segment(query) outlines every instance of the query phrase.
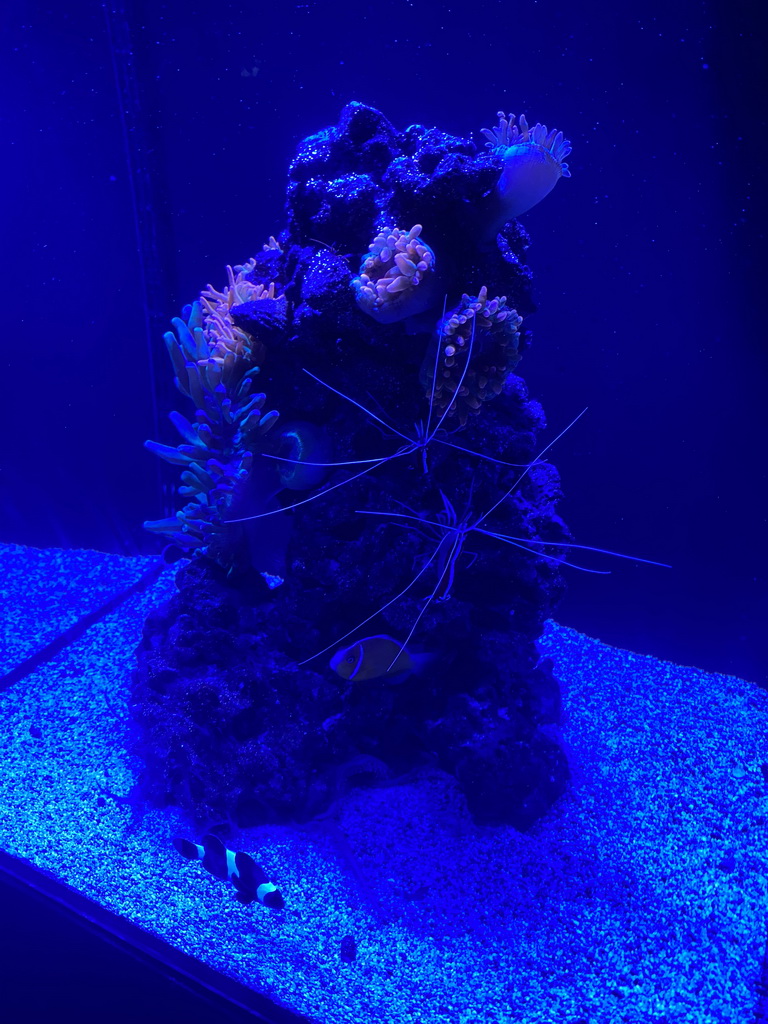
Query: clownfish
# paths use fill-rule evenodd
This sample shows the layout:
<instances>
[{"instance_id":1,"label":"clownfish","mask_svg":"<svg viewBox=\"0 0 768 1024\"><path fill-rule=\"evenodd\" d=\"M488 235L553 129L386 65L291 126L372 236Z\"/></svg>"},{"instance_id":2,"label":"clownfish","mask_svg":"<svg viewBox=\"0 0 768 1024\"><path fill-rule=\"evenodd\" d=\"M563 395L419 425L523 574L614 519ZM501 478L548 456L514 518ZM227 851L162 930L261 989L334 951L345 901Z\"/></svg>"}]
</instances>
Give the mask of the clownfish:
<instances>
[{"instance_id":1,"label":"clownfish","mask_svg":"<svg viewBox=\"0 0 768 1024\"><path fill-rule=\"evenodd\" d=\"M246 905L256 900L273 909L282 909L285 905L282 895L277 887L269 879L263 870L249 854L228 849L217 836L210 834L203 837L201 845L184 838L173 838L173 845L180 854L189 860L201 860L204 868L216 877L231 882L237 891L237 900Z\"/></svg>"},{"instance_id":2,"label":"clownfish","mask_svg":"<svg viewBox=\"0 0 768 1024\"><path fill-rule=\"evenodd\" d=\"M418 670L432 658L428 655L413 655L396 640L390 636L382 634L364 638L336 652L331 659L330 667L343 679L355 682L387 677L399 676L403 678L413 672Z\"/></svg>"}]
</instances>

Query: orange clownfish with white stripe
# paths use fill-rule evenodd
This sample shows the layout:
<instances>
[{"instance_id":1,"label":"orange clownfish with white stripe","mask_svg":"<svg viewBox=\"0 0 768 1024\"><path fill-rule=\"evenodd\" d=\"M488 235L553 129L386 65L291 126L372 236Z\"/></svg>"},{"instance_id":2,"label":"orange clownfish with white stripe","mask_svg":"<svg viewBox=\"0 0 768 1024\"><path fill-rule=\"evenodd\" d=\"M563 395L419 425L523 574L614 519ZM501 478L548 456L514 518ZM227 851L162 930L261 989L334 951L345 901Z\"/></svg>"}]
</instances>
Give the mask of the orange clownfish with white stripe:
<instances>
[{"instance_id":1,"label":"orange clownfish with white stripe","mask_svg":"<svg viewBox=\"0 0 768 1024\"><path fill-rule=\"evenodd\" d=\"M431 655L412 654L401 643L387 635L382 634L361 639L335 652L330 661L330 667L343 679L353 682L371 680L386 677L400 677L396 681L400 681L412 673L418 671L432 659Z\"/></svg>"}]
</instances>

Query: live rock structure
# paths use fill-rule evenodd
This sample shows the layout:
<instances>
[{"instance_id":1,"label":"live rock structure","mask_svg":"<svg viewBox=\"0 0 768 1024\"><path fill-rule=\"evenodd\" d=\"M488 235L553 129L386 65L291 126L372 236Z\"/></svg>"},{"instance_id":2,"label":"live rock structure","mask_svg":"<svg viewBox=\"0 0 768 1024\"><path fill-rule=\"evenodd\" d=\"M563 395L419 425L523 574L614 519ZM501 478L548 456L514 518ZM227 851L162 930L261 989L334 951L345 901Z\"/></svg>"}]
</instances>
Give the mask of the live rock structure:
<instances>
[{"instance_id":1,"label":"live rock structure","mask_svg":"<svg viewBox=\"0 0 768 1024\"><path fill-rule=\"evenodd\" d=\"M175 598L152 614L145 625L133 690L136 749L145 765L139 785L150 800L180 804L202 823L227 817L238 824L311 819L354 784L384 785L426 764L456 776L476 822L528 828L565 789L569 769L550 728L559 718L559 689L535 644L562 591L560 568L570 536L555 509L559 494L558 472L542 458L544 415L515 371L529 341L525 319L532 311L525 229L512 219L542 197L567 170L568 144L561 135L502 114L485 147L416 124L400 133L375 109L354 102L343 110L338 124L303 141L289 170L286 229L245 264L231 269L223 291L209 286L166 336L178 385L192 407L171 417L182 439L178 446L147 444L180 469L184 505L175 518L147 524L184 557Z\"/></svg>"}]
</instances>

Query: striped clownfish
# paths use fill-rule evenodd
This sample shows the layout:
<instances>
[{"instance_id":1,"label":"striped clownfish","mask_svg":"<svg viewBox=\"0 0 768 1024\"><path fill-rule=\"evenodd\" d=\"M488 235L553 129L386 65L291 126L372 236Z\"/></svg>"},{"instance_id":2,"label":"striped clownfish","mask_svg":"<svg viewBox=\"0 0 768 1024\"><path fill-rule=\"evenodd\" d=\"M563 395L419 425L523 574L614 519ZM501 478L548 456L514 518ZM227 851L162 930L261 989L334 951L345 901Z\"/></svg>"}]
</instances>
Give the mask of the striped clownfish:
<instances>
[{"instance_id":1,"label":"striped clownfish","mask_svg":"<svg viewBox=\"0 0 768 1024\"><path fill-rule=\"evenodd\" d=\"M420 669L425 663L431 660L431 655L413 655L394 638L383 634L361 639L350 645L335 652L330 662L330 667L343 679L355 682L397 676L403 678Z\"/></svg>"},{"instance_id":2,"label":"striped clownfish","mask_svg":"<svg viewBox=\"0 0 768 1024\"><path fill-rule=\"evenodd\" d=\"M282 895L277 887L268 878L264 871L249 854L228 849L217 836L209 834L203 837L201 845L180 837L172 839L175 849L184 857L191 860L201 860L204 868L216 877L231 882L237 891L236 899L246 905L256 900L273 909L282 909L285 905Z\"/></svg>"}]
</instances>

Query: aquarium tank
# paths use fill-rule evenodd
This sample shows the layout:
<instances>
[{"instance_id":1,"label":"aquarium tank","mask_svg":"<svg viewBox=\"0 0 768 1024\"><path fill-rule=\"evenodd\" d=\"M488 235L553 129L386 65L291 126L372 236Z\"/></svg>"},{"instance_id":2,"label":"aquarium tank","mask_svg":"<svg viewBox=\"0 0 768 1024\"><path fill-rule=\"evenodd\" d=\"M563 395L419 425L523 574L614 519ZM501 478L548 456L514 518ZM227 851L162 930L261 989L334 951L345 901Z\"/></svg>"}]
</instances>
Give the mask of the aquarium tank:
<instances>
[{"instance_id":1,"label":"aquarium tank","mask_svg":"<svg viewBox=\"0 0 768 1024\"><path fill-rule=\"evenodd\" d=\"M765 120L760 68L766 40L754 10L737 2L571 6L553 0L440 4L395 0L382 10L331 0L265 5L193 2L17 4L3 18L4 260L8 334L0 526L4 635L0 684L0 883L4 909L2 993L8 1019L356 1024L757 1024L768 1019L768 574L764 328Z\"/></svg>"}]
</instances>

